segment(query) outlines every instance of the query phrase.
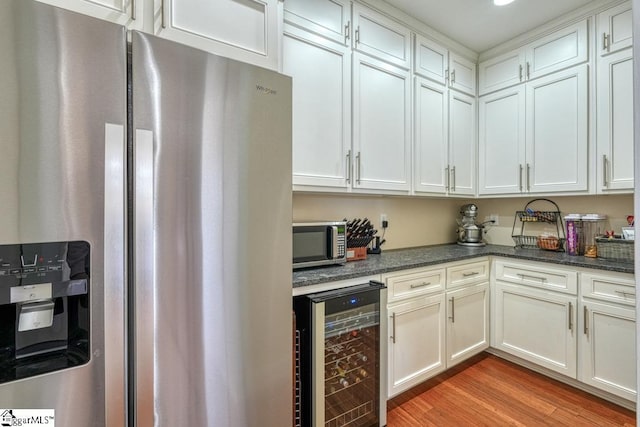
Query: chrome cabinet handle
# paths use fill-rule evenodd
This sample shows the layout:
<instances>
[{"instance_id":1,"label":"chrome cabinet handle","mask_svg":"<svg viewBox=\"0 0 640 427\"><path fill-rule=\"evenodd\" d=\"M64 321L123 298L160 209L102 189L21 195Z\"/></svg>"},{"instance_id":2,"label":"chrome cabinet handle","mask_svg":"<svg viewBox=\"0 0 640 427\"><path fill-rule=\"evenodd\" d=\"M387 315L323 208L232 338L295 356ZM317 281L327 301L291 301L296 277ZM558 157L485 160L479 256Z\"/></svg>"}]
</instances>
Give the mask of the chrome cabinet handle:
<instances>
[{"instance_id":1,"label":"chrome cabinet handle","mask_svg":"<svg viewBox=\"0 0 640 427\"><path fill-rule=\"evenodd\" d=\"M451 306L451 317L450 315L449 320L450 318L452 323L455 323L455 304L454 297L452 297L450 298Z\"/></svg>"},{"instance_id":2,"label":"chrome cabinet handle","mask_svg":"<svg viewBox=\"0 0 640 427\"><path fill-rule=\"evenodd\" d=\"M569 304L569 330L573 331L573 305L570 301Z\"/></svg>"},{"instance_id":3,"label":"chrome cabinet handle","mask_svg":"<svg viewBox=\"0 0 640 427\"><path fill-rule=\"evenodd\" d=\"M606 187L608 186L608 162L607 155L603 155L603 186Z\"/></svg>"},{"instance_id":4,"label":"chrome cabinet handle","mask_svg":"<svg viewBox=\"0 0 640 427\"><path fill-rule=\"evenodd\" d=\"M530 181L530 172L531 168L529 163L527 163L526 166L526 175L527 187L527 191L530 191L531 186Z\"/></svg>"},{"instance_id":5,"label":"chrome cabinet handle","mask_svg":"<svg viewBox=\"0 0 640 427\"><path fill-rule=\"evenodd\" d=\"M164 30L166 27L166 12L165 14L166 8L166 0L162 0L161 5L161 26Z\"/></svg>"},{"instance_id":6,"label":"chrome cabinet handle","mask_svg":"<svg viewBox=\"0 0 640 427\"><path fill-rule=\"evenodd\" d=\"M528 61L526 64L526 77L528 81L530 78L530 64Z\"/></svg>"},{"instance_id":7,"label":"chrome cabinet handle","mask_svg":"<svg viewBox=\"0 0 640 427\"><path fill-rule=\"evenodd\" d=\"M468 273L463 273L463 277L469 277L474 276L480 274L479 272L474 272L476 271Z\"/></svg>"},{"instance_id":8,"label":"chrome cabinet handle","mask_svg":"<svg viewBox=\"0 0 640 427\"><path fill-rule=\"evenodd\" d=\"M451 191L455 192L456 190L456 178L455 167L454 165L451 169L452 178L451 183L452 181L451 187Z\"/></svg>"},{"instance_id":9,"label":"chrome cabinet handle","mask_svg":"<svg viewBox=\"0 0 640 427\"><path fill-rule=\"evenodd\" d=\"M423 282L420 284L412 284L411 283L410 288L413 289L419 288L431 285L431 283L429 282Z\"/></svg>"},{"instance_id":10,"label":"chrome cabinet handle","mask_svg":"<svg viewBox=\"0 0 640 427\"><path fill-rule=\"evenodd\" d=\"M450 171L449 173L450 169L448 165L447 166L445 169L445 186L447 193L450 189L450 184L449 186L450 179L450 175L449 177Z\"/></svg>"},{"instance_id":11,"label":"chrome cabinet handle","mask_svg":"<svg viewBox=\"0 0 640 427\"><path fill-rule=\"evenodd\" d=\"M445 81L448 81L449 79L449 69L446 69L445 72Z\"/></svg>"},{"instance_id":12,"label":"chrome cabinet handle","mask_svg":"<svg viewBox=\"0 0 640 427\"><path fill-rule=\"evenodd\" d=\"M355 31L355 37L356 47L360 42L360 30L359 25Z\"/></svg>"},{"instance_id":13,"label":"chrome cabinet handle","mask_svg":"<svg viewBox=\"0 0 640 427\"><path fill-rule=\"evenodd\" d=\"M451 72L451 84L455 84L455 70L454 70L452 71Z\"/></svg>"},{"instance_id":14,"label":"chrome cabinet handle","mask_svg":"<svg viewBox=\"0 0 640 427\"><path fill-rule=\"evenodd\" d=\"M346 155L347 168L346 181L347 183L351 183L351 171L352 173L351 166L351 150L348 150L347 154Z\"/></svg>"},{"instance_id":15,"label":"chrome cabinet handle","mask_svg":"<svg viewBox=\"0 0 640 427\"><path fill-rule=\"evenodd\" d=\"M135 0L131 0L131 13L130 15L132 20L136 21L136 2Z\"/></svg>"},{"instance_id":16,"label":"chrome cabinet handle","mask_svg":"<svg viewBox=\"0 0 640 427\"><path fill-rule=\"evenodd\" d=\"M588 336L588 309L585 305L583 308L584 325L583 332L583 334Z\"/></svg>"},{"instance_id":17,"label":"chrome cabinet handle","mask_svg":"<svg viewBox=\"0 0 640 427\"><path fill-rule=\"evenodd\" d=\"M522 81L523 79L523 68L522 64L519 64L519 81Z\"/></svg>"},{"instance_id":18,"label":"chrome cabinet handle","mask_svg":"<svg viewBox=\"0 0 640 427\"><path fill-rule=\"evenodd\" d=\"M360 184L361 178L361 154L359 151L356 156L356 181L359 185Z\"/></svg>"},{"instance_id":19,"label":"chrome cabinet handle","mask_svg":"<svg viewBox=\"0 0 640 427\"><path fill-rule=\"evenodd\" d=\"M617 290L615 292L620 294L624 297L631 296L635 298L636 297L636 293L634 292L629 292Z\"/></svg>"},{"instance_id":20,"label":"chrome cabinet handle","mask_svg":"<svg viewBox=\"0 0 640 427\"><path fill-rule=\"evenodd\" d=\"M396 344L396 314L395 312L391 314L392 322L392 334L390 338L392 339L392 343Z\"/></svg>"},{"instance_id":21,"label":"chrome cabinet handle","mask_svg":"<svg viewBox=\"0 0 640 427\"><path fill-rule=\"evenodd\" d=\"M602 50L608 50L610 47L610 37L608 34L604 33L602 35Z\"/></svg>"},{"instance_id":22,"label":"chrome cabinet handle","mask_svg":"<svg viewBox=\"0 0 640 427\"><path fill-rule=\"evenodd\" d=\"M349 20L345 26L345 44L347 44L347 42L350 38L350 22Z\"/></svg>"},{"instance_id":23,"label":"chrome cabinet handle","mask_svg":"<svg viewBox=\"0 0 640 427\"><path fill-rule=\"evenodd\" d=\"M523 178L522 180L523 172L523 166L521 163L519 166L519 184L520 192L524 191L523 190Z\"/></svg>"},{"instance_id":24,"label":"chrome cabinet handle","mask_svg":"<svg viewBox=\"0 0 640 427\"><path fill-rule=\"evenodd\" d=\"M530 275L518 273L517 275L522 279L524 280L526 278L542 281L540 282L546 282L547 280L547 278L539 276Z\"/></svg>"}]
</instances>

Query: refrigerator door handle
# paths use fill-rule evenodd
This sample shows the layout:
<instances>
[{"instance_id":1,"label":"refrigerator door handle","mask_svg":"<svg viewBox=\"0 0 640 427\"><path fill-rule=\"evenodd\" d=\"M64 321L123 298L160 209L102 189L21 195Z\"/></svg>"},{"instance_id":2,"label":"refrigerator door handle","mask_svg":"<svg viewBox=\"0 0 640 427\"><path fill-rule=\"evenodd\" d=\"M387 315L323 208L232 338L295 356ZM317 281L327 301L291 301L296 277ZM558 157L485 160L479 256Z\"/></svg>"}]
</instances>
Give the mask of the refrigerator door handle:
<instances>
[{"instance_id":1,"label":"refrigerator door handle","mask_svg":"<svg viewBox=\"0 0 640 427\"><path fill-rule=\"evenodd\" d=\"M154 360L154 312L155 308L154 289L154 229L153 202L154 198L153 139L153 132L148 130L135 129L134 176L133 222L134 262L136 266L134 278L134 283L130 285L135 291L135 320L136 324L135 337L131 341L135 347L136 358L134 371L137 394L134 398L135 402L134 415L138 425L154 425L153 403L154 389L154 364L149 362Z\"/></svg>"},{"instance_id":2,"label":"refrigerator door handle","mask_svg":"<svg viewBox=\"0 0 640 427\"><path fill-rule=\"evenodd\" d=\"M109 268L104 268L104 302L105 308L104 321L110 327L104 329L104 342L108 344L103 347L106 369L113 373L105 384L106 408L124 407L124 402L118 402L127 390L124 374L126 370L125 350L126 324L125 318L126 314L125 237L125 204L126 156L125 127L121 124L105 123L104 201L104 259L108 261ZM111 413L107 411L106 416L107 425L117 425L125 422L124 413ZM120 312L122 316L113 315Z\"/></svg>"}]
</instances>

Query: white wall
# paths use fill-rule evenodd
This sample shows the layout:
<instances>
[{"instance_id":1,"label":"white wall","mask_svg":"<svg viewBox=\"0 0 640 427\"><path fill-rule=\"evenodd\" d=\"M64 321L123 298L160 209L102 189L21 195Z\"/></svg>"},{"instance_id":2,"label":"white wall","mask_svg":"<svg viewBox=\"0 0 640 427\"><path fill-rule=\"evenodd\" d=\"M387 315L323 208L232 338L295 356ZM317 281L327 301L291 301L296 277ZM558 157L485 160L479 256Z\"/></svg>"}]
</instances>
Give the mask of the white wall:
<instances>
[{"instance_id":1,"label":"white wall","mask_svg":"<svg viewBox=\"0 0 640 427\"><path fill-rule=\"evenodd\" d=\"M392 249L449 243L456 241L456 220L460 207L467 203L475 203L479 208L479 217L480 221L491 214L497 214L499 218L499 226L489 228L485 238L489 243L512 246L513 242L511 236L515 212L522 209L533 197L528 197L493 199L446 199L406 197L335 195L293 193L293 217L294 221L320 219L369 218L382 234L379 224L380 213L386 213L390 224L385 236L387 241L382 249ZM563 216L569 213L598 213L608 215L610 219L607 227L619 232L621 227L626 225L626 216L633 213L633 195L621 195L617 196L594 196L550 197L558 205ZM541 204L538 209L545 211L547 204Z\"/></svg>"}]
</instances>

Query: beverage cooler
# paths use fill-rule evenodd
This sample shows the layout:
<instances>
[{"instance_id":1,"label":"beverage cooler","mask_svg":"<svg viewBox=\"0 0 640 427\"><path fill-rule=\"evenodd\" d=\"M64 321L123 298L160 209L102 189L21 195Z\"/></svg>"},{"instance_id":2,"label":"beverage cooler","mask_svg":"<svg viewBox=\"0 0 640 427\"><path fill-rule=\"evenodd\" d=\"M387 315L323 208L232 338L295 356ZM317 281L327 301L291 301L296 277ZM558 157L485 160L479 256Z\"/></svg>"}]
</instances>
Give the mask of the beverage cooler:
<instances>
[{"instance_id":1,"label":"beverage cooler","mask_svg":"<svg viewBox=\"0 0 640 427\"><path fill-rule=\"evenodd\" d=\"M294 297L294 308L296 316L296 328L299 339L298 345L297 376L299 395L296 399L296 407L300 414L298 425L320 427L374 427L386 425L386 317L381 315L386 303L386 287L381 283L373 281L365 284L324 292Z\"/></svg>"}]
</instances>

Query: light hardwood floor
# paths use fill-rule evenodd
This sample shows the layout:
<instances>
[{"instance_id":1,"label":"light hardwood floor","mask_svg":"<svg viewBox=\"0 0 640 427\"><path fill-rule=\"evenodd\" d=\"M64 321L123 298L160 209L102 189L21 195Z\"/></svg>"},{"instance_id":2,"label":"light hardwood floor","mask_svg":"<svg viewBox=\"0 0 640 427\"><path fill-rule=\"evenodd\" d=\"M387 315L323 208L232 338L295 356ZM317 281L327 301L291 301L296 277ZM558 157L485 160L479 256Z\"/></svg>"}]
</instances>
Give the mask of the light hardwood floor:
<instances>
[{"instance_id":1,"label":"light hardwood floor","mask_svg":"<svg viewBox=\"0 0 640 427\"><path fill-rule=\"evenodd\" d=\"M492 355L484 353L388 401L387 427L448 426L591 426L636 426L636 416L633 412Z\"/></svg>"}]
</instances>

